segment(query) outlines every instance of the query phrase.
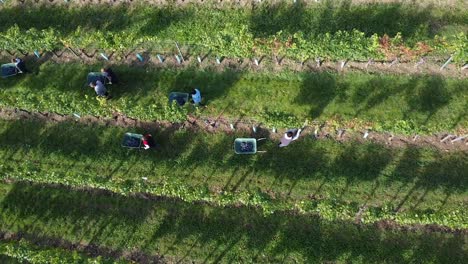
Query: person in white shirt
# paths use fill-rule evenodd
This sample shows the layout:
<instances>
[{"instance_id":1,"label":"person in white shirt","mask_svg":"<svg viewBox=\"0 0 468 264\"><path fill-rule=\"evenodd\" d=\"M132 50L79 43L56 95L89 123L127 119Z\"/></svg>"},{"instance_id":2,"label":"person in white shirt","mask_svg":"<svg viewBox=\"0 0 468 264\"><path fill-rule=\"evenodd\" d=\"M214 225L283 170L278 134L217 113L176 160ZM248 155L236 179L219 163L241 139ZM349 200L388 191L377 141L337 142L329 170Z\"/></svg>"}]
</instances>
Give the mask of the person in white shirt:
<instances>
[{"instance_id":1,"label":"person in white shirt","mask_svg":"<svg viewBox=\"0 0 468 264\"><path fill-rule=\"evenodd\" d=\"M292 130L288 130L281 139L279 145L279 147L284 147L288 146L291 142L298 139L302 130L303 129L290 129Z\"/></svg>"}]
</instances>

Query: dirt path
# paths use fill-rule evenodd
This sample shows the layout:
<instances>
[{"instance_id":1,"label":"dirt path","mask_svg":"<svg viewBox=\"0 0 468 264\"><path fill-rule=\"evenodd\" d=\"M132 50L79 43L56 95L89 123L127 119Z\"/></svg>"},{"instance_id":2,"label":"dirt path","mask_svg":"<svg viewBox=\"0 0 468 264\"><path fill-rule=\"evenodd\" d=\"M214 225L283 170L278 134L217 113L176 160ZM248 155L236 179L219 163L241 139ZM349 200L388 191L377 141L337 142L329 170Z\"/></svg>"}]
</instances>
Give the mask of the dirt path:
<instances>
[{"instance_id":1,"label":"dirt path","mask_svg":"<svg viewBox=\"0 0 468 264\"><path fill-rule=\"evenodd\" d=\"M179 123L142 121L124 116L116 113L112 118L108 118L93 116L81 116L80 118L70 115L62 115L54 113L42 112L31 112L19 109L0 109L0 118L8 120L31 119L42 120L48 122L55 122L76 121L85 124L97 124L105 126L134 127L142 128L146 130L165 129L171 130L186 129L194 131L201 131L211 133L222 133L233 134L234 132L231 127L231 123L237 132L251 133L255 137L267 137L274 141L278 141L284 131L280 130L275 132L270 129L259 126L255 126L256 133L253 132L253 125L251 121L247 120L240 120L233 122L222 117L204 117L196 118L190 115L185 123ZM462 137L465 135L450 135L443 133L432 135L410 136L398 135L387 133L380 133L369 131L359 131L361 132L343 130L337 131L325 124L321 126L313 124L305 128L301 136L302 138L311 137L317 140L334 140L338 142L356 141L359 142L370 142L386 145L390 147L409 147L413 146L434 148L446 152L468 151L468 137Z\"/></svg>"},{"instance_id":2,"label":"dirt path","mask_svg":"<svg viewBox=\"0 0 468 264\"><path fill-rule=\"evenodd\" d=\"M8 61L13 56L19 56L24 58L27 63L42 63L50 61L62 64L65 63L78 62L86 64L106 63L110 65L115 64L121 64L142 67L181 69L189 67L197 67L201 70L206 70L223 71L227 69L239 71L268 72L280 72L284 71L305 72L320 72L325 71L341 73L355 72L364 73L406 74L423 74L442 75L446 77L463 78L468 78L468 69L463 69L458 65L452 63L447 65L444 69L440 69L445 62L447 58L437 57L427 57L422 60L416 62L410 61L369 61L365 62L353 61L346 62L342 68L342 62L328 61L322 61L318 62L313 59L309 59L303 63L286 58L264 57L258 58L258 65L251 59L223 58L218 62L213 54L189 54L190 47L181 46L184 58L184 62L179 63L172 52L155 51L151 53L136 50L132 52L127 56L120 57L112 53L105 53L110 61L105 61L97 50L90 51L70 50L66 49L62 51L43 53L38 60L32 52L23 54L16 52L0 51L0 61ZM138 51L145 61L140 61L136 56ZM164 61L159 61L157 54L163 55Z\"/></svg>"}]
</instances>

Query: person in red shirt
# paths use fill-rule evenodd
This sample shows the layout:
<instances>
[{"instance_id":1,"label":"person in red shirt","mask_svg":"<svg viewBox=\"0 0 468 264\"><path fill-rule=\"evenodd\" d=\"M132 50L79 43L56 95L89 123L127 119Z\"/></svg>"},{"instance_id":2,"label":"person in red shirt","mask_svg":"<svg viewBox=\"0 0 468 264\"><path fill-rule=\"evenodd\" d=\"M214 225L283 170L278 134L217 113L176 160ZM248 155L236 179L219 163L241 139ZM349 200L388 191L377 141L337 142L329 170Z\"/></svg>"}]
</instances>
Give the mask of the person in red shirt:
<instances>
[{"instance_id":1,"label":"person in red shirt","mask_svg":"<svg viewBox=\"0 0 468 264\"><path fill-rule=\"evenodd\" d=\"M153 147L154 147L154 142L151 134L145 134L142 139L144 147L145 150L150 148Z\"/></svg>"}]
</instances>

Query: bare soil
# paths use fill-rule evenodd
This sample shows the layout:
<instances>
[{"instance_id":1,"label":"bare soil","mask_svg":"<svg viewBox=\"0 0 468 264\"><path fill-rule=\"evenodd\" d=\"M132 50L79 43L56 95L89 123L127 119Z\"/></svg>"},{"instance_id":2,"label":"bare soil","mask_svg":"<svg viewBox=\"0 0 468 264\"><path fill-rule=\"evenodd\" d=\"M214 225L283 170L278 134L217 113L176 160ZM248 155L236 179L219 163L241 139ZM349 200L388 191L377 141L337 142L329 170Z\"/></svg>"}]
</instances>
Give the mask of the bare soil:
<instances>
[{"instance_id":1,"label":"bare soil","mask_svg":"<svg viewBox=\"0 0 468 264\"><path fill-rule=\"evenodd\" d=\"M264 57L258 58L258 65L251 59L221 58L220 63L217 62L215 56L211 54L190 54L183 51L184 59L180 64L175 57L176 53L152 52L139 52L145 60L141 62L136 56L137 51L132 52L126 56L122 56L112 53L105 53L109 60L108 62L100 56L100 51L96 50L89 51L71 50L66 49L61 51L43 53L40 58L36 58L34 54L30 53L21 54L16 52L0 51L0 61L9 61L12 56L19 56L24 58L27 63L37 63L41 64L50 61L63 64L66 63L78 62L91 65L101 62L111 65L116 64L121 65L121 64L139 67L162 68L178 69L198 67L201 70L206 70L223 71L227 69L238 71L265 72L280 72L284 71L303 72L319 72L326 71L346 74L350 72L369 73L400 74L411 75L424 74L441 75L446 77L461 78L463 79L468 77L468 69L463 69L458 65L452 63L441 70L440 68L445 62L447 58L437 57L426 57L423 63L410 61L370 61L366 62L358 61L348 61L341 67L342 62L330 61L322 61L318 62L311 59L301 63L287 58ZM164 58L163 62L158 61L157 54L160 54Z\"/></svg>"},{"instance_id":2,"label":"bare soil","mask_svg":"<svg viewBox=\"0 0 468 264\"><path fill-rule=\"evenodd\" d=\"M231 128L231 123L235 130L247 133L252 133L253 136L260 137L267 137L272 140L277 141L280 139L284 131L280 130L274 132L268 128L265 128L248 120L238 120L234 122L223 117L198 117L188 116L188 120L182 123L173 123L161 121L143 121L127 117L115 112L113 117L109 118L94 116L81 116L79 119L71 115L64 115L46 112L30 112L25 110L4 108L0 110L0 118L8 120L30 119L41 120L47 122L57 122L74 121L85 124L97 124L105 126L132 127L142 128L146 130L164 129L170 131L185 129L193 131L201 131L211 133L222 133L233 134L234 132ZM468 137L459 139L461 135L450 135L446 133L439 133L432 135L427 135L409 136L367 131L368 136L364 138L366 131L337 131L326 124L320 127L316 125L306 127L301 134L302 138L307 137L311 137L317 140L333 140L339 142L346 142L350 141L359 142L371 142L397 148L406 147L427 147L446 152L468 151ZM252 131L254 125L257 132Z\"/></svg>"}]
</instances>

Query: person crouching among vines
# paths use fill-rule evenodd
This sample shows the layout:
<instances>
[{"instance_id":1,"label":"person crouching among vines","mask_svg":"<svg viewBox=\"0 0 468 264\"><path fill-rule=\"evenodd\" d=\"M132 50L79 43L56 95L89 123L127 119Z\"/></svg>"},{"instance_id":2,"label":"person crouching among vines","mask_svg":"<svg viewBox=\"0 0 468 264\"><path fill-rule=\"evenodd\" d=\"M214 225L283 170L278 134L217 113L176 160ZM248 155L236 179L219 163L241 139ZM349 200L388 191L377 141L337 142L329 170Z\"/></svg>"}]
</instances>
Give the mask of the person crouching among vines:
<instances>
[{"instance_id":1,"label":"person crouching among vines","mask_svg":"<svg viewBox=\"0 0 468 264\"><path fill-rule=\"evenodd\" d=\"M28 73L29 71L27 69L23 60L19 58L15 57L16 58L12 58L11 62L15 64L15 66L19 72L20 73Z\"/></svg>"},{"instance_id":2,"label":"person crouching among vines","mask_svg":"<svg viewBox=\"0 0 468 264\"><path fill-rule=\"evenodd\" d=\"M278 146L280 147L284 147L288 146L291 142L297 140L299 137L302 130L303 129L290 129L282 137Z\"/></svg>"},{"instance_id":3,"label":"person crouching among vines","mask_svg":"<svg viewBox=\"0 0 468 264\"><path fill-rule=\"evenodd\" d=\"M190 94L191 94L191 99L192 103L196 106L203 106L205 105L201 103L202 99L200 90L196 88L194 88Z\"/></svg>"},{"instance_id":4,"label":"person crouching among vines","mask_svg":"<svg viewBox=\"0 0 468 264\"><path fill-rule=\"evenodd\" d=\"M152 135L148 133L143 136L142 141L145 151L146 150L155 146L155 145Z\"/></svg>"},{"instance_id":5,"label":"person crouching among vines","mask_svg":"<svg viewBox=\"0 0 468 264\"><path fill-rule=\"evenodd\" d=\"M101 68L101 72L104 77L106 77L107 81L107 83L112 84L117 84L118 82L118 81L117 77L113 71L110 67L105 67L107 68Z\"/></svg>"},{"instance_id":6,"label":"person crouching among vines","mask_svg":"<svg viewBox=\"0 0 468 264\"><path fill-rule=\"evenodd\" d=\"M108 97L109 95L106 88L102 82L98 80L90 83L90 87L94 89L97 95L97 96L102 97Z\"/></svg>"}]
</instances>

